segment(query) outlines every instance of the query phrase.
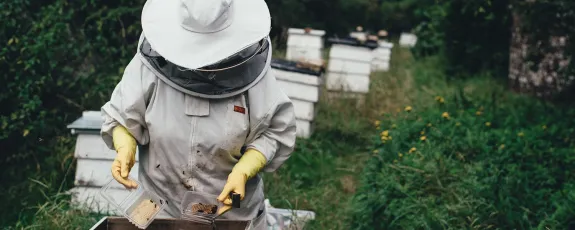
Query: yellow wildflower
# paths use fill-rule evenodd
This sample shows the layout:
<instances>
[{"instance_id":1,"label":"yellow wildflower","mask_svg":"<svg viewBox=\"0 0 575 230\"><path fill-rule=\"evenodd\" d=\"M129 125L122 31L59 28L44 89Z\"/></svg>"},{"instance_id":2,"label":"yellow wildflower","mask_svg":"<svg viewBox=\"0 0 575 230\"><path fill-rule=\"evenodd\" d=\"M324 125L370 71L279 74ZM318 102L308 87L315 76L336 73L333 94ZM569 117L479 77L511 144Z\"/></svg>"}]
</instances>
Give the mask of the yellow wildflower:
<instances>
[{"instance_id":1,"label":"yellow wildflower","mask_svg":"<svg viewBox=\"0 0 575 230\"><path fill-rule=\"evenodd\" d=\"M436 96L435 100L440 103L444 103L444 98L440 96Z\"/></svg>"},{"instance_id":2,"label":"yellow wildflower","mask_svg":"<svg viewBox=\"0 0 575 230\"><path fill-rule=\"evenodd\" d=\"M433 124L429 123L428 122L427 127L432 127L432 125Z\"/></svg>"},{"instance_id":3,"label":"yellow wildflower","mask_svg":"<svg viewBox=\"0 0 575 230\"><path fill-rule=\"evenodd\" d=\"M412 111L412 107L411 106L407 106L406 108L405 106L405 111L407 112L411 112Z\"/></svg>"},{"instance_id":4,"label":"yellow wildflower","mask_svg":"<svg viewBox=\"0 0 575 230\"><path fill-rule=\"evenodd\" d=\"M381 122L379 120L375 120L374 123L375 126L380 126Z\"/></svg>"},{"instance_id":5,"label":"yellow wildflower","mask_svg":"<svg viewBox=\"0 0 575 230\"><path fill-rule=\"evenodd\" d=\"M524 133L523 132L519 132L517 135L520 137L523 137L524 135Z\"/></svg>"},{"instance_id":6,"label":"yellow wildflower","mask_svg":"<svg viewBox=\"0 0 575 230\"><path fill-rule=\"evenodd\" d=\"M26 137L29 133L30 131L26 129L23 131L23 136Z\"/></svg>"},{"instance_id":7,"label":"yellow wildflower","mask_svg":"<svg viewBox=\"0 0 575 230\"><path fill-rule=\"evenodd\" d=\"M382 136L381 139L383 141L387 141L388 139L388 137L386 136Z\"/></svg>"},{"instance_id":8,"label":"yellow wildflower","mask_svg":"<svg viewBox=\"0 0 575 230\"><path fill-rule=\"evenodd\" d=\"M477 111L476 114L477 116L481 116L482 115L482 111Z\"/></svg>"},{"instance_id":9,"label":"yellow wildflower","mask_svg":"<svg viewBox=\"0 0 575 230\"><path fill-rule=\"evenodd\" d=\"M398 155L400 158L404 156L403 155L402 153L398 153Z\"/></svg>"},{"instance_id":10,"label":"yellow wildflower","mask_svg":"<svg viewBox=\"0 0 575 230\"><path fill-rule=\"evenodd\" d=\"M442 115L442 117L446 119L450 119L449 114L448 112L444 112Z\"/></svg>"},{"instance_id":11,"label":"yellow wildflower","mask_svg":"<svg viewBox=\"0 0 575 230\"><path fill-rule=\"evenodd\" d=\"M381 135L381 136L385 136L385 137L389 136L389 132L390 131L386 130L382 132Z\"/></svg>"},{"instance_id":12,"label":"yellow wildflower","mask_svg":"<svg viewBox=\"0 0 575 230\"><path fill-rule=\"evenodd\" d=\"M486 122L485 124L488 128L489 126L490 128L491 124L490 122Z\"/></svg>"},{"instance_id":13,"label":"yellow wildflower","mask_svg":"<svg viewBox=\"0 0 575 230\"><path fill-rule=\"evenodd\" d=\"M409 153L413 153L414 152L418 150L414 147L412 147L409 151Z\"/></svg>"},{"instance_id":14,"label":"yellow wildflower","mask_svg":"<svg viewBox=\"0 0 575 230\"><path fill-rule=\"evenodd\" d=\"M503 150L505 147L504 143L503 145L502 143L499 147L500 150Z\"/></svg>"},{"instance_id":15,"label":"yellow wildflower","mask_svg":"<svg viewBox=\"0 0 575 230\"><path fill-rule=\"evenodd\" d=\"M426 136L421 136L420 139L421 141L425 141L426 140Z\"/></svg>"},{"instance_id":16,"label":"yellow wildflower","mask_svg":"<svg viewBox=\"0 0 575 230\"><path fill-rule=\"evenodd\" d=\"M544 124L542 127L543 130L546 130L547 128L546 124L545 126Z\"/></svg>"},{"instance_id":17,"label":"yellow wildflower","mask_svg":"<svg viewBox=\"0 0 575 230\"><path fill-rule=\"evenodd\" d=\"M456 122L455 126L456 125L457 126L461 126L461 123L460 122Z\"/></svg>"},{"instance_id":18,"label":"yellow wildflower","mask_svg":"<svg viewBox=\"0 0 575 230\"><path fill-rule=\"evenodd\" d=\"M420 135L424 135L425 133L425 131L421 131L420 134Z\"/></svg>"}]
</instances>

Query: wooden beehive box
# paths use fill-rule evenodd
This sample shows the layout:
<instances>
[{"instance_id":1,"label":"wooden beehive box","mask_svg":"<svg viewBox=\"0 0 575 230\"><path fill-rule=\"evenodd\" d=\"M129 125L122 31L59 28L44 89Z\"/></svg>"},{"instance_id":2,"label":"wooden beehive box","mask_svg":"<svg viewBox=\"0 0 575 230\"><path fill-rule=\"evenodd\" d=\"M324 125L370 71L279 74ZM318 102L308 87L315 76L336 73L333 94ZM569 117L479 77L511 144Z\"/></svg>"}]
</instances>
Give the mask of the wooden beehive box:
<instances>
[{"instance_id":1,"label":"wooden beehive box","mask_svg":"<svg viewBox=\"0 0 575 230\"><path fill-rule=\"evenodd\" d=\"M355 32L350 32L349 36L356 39L361 40L367 40L367 38L368 36L366 32L358 31L353 31Z\"/></svg>"},{"instance_id":2,"label":"wooden beehive box","mask_svg":"<svg viewBox=\"0 0 575 230\"><path fill-rule=\"evenodd\" d=\"M366 42L364 43L360 42L355 39L338 39L329 39L332 44L329 55L329 60L326 77L326 88L330 91L335 91L366 94L369 90L371 67L373 56L373 49L377 48L377 43Z\"/></svg>"},{"instance_id":3,"label":"wooden beehive box","mask_svg":"<svg viewBox=\"0 0 575 230\"><path fill-rule=\"evenodd\" d=\"M103 122L100 111L85 111L81 117L68 126L72 133L77 135L77 138L74 152L74 156L77 160L74 187L70 192L72 193L72 202L76 205L85 207L94 212L107 212L116 213L116 210L105 200L98 194L101 187L111 179L111 166L116 154L115 150L110 150L103 141L100 135L101 126ZM136 163L129 174L136 179L138 178L138 172L139 154L136 154ZM119 189L112 191L119 197L123 197L127 196L128 190Z\"/></svg>"},{"instance_id":4,"label":"wooden beehive box","mask_svg":"<svg viewBox=\"0 0 575 230\"><path fill-rule=\"evenodd\" d=\"M316 104L319 100L322 71L316 71L298 67L296 62L276 59L272 60L272 70L281 88L291 100L294 106L297 126L297 136L301 138L309 138L313 131L313 123L317 110Z\"/></svg>"},{"instance_id":5,"label":"wooden beehive box","mask_svg":"<svg viewBox=\"0 0 575 230\"><path fill-rule=\"evenodd\" d=\"M175 219L163 219L157 218L148 226L147 230L213 230L212 226L183 220ZM89 230L139 230L136 226L129 222L126 218L118 217L104 217ZM242 221L220 220L216 220L216 229L221 230L245 230L250 228L251 221Z\"/></svg>"},{"instance_id":6,"label":"wooden beehive box","mask_svg":"<svg viewBox=\"0 0 575 230\"><path fill-rule=\"evenodd\" d=\"M379 47L373 50L372 71L388 71L390 66L391 55L393 46L393 43L388 42L384 41L379 41L378 43Z\"/></svg>"},{"instance_id":7,"label":"wooden beehive box","mask_svg":"<svg viewBox=\"0 0 575 230\"><path fill-rule=\"evenodd\" d=\"M308 28L304 29L294 28L289 28L288 31L286 59L294 61L319 60L323 60L322 54L323 46L323 36L325 35L325 31L321 30L313 30Z\"/></svg>"},{"instance_id":8,"label":"wooden beehive box","mask_svg":"<svg viewBox=\"0 0 575 230\"><path fill-rule=\"evenodd\" d=\"M401 47L413 47L416 45L417 41L417 37L415 34L407 33L401 33L399 43Z\"/></svg>"}]
</instances>

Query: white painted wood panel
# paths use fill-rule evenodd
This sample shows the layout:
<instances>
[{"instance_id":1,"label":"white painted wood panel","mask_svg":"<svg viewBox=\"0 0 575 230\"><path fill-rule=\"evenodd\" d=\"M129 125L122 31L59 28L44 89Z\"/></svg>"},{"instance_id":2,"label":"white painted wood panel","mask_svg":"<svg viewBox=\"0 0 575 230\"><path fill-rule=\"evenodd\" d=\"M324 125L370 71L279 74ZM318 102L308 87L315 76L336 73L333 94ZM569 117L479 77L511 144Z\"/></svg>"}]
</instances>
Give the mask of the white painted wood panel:
<instances>
[{"instance_id":1,"label":"white painted wood panel","mask_svg":"<svg viewBox=\"0 0 575 230\"><path fill-rule=\"evenodd\" d=\"M384 41L378 41L378 44L380 48L384 48L391 49L394 47L394 44L390 42Z\"/></svg>"},{"instance_id":2,"label":"white painted wood panel","mask_svg":"<svg viewBox=\"0 0 575 230\"><path fill-rule=\"evenodd\" d=\"M352 61L337 59L330 59L327 70L328 72L332 72L348 74L367 75L371 74L371 60L368 62L362 62Z\"/></svg>"},{"instance_id":3,"label":"white painted wood panel","mask_svg":"<svg viewBox=\"0 0 575 230\"><path fill-rule=\"evenodd\" d=\"M272 68L272 71L275 77L279 80L291 82L304 84L314 86L319 86L321 82L320 77L318 76L311 75L295 72L288 71Z\"/></svg>"},{"instance_id":4,"label":"white painted wood panel","mask_svg":"<svg viewBox=\"0 0 575 230\"><path fill-rule=\"evenodd\" d=\"M302 47L288 46L286 53L286 59L291 60L322 60L323 58L322 56L321 49Z\"/></svg>"},{"instance_id":5,"label":"white painted wood panel","mask_svg":"<svg viewBox=\"0 0 575 230\"><path fill-rule=\"evenodd\" d=\"M388 71L390 67L390 66L389 62L376 62L372 63L372 69L375 71Z\"/></svg>"},{"instance_id":6,"label":"white painted wood panel","mask_svg":"<svg viewBox=\"0 0 575 230\"><path fill-rule=\"evenodd\" d=\"M313 30L313 29L308 33L305 32L305 29L301 28L289 28L288 30L288 34L297 34L301 35L306 34L316 36L323 36L325 35L325 31L323 30Z\"/></svg>"},{"instance_id":7,"label":"white painted wood panel","mask_svg":"<svg viewBox=\"0 0 575 230\"><path fill-rule=\"evenodd\" d=\"M309 35L305 34L301 35L297 34L289 34L288 37L287 42L287 46L290 47L298 47L305 48L314 49L318 50L323 48L323 44L322 37L318 36Z\"/></svg>"},{"instance_id":8,"label":"white painted wood panel","mask_svg":"<svg viewBox=\"0 0 575 230\"><path fill-rule=\"evenodd\" d=\"M370 82L369 75L356 75L328 72L327 75L326 86L328 90L337 91L351 92L358 93L367 93L369 90L369 86Z\"/></svg>"},{"instance_id":9,"label":"white painted wood panel","mask_svg":"<svg viewBox=\"0 0 575 230\"><path fill-rule=\"evenodd\" d=\"M340 44L335 44L331 46L329 57L331 59L338 59L355 61L362 62L370 62L373 58L372 50L368 48L364 47L360 47L344 45Z\"/></svg>"},{"instance_id":10,"label":"white painted wood panel","mask_svg":"<svg viewBox=\"0 0 575 230\"><path fill-rule=\"evenodd\" d=\"M303 120L296 119L296 136L302 138L309 138L311 135L312 131L312 127L311 122Z\"/></svg>"},{"instance_id":11,"label":"white painted wood panel","mask_svg":"<svg viewBox=\"0 0 575 230\"><path fill-rule=\"evenodd\" d=\"M399 42L400 46L405 47L413 47L416 45L417 41L417 37L415 34L407 33L401 33Z\"/></svg>"},{"instance_id":12,"label":"white painted wood panel","mask_svg":"<svg viewBox=\"0 0 575 230\"><path fill-rule=\"evenodd\" d=\"M317 102L319 99L319 88L316 86L302 84L291 82L286 81L278 80L280 87L289 98L293 98L307 101L312 102Z\"/></svg>"},{"instance_id":13,"label":"white painted wood panel","mask_svg":"<svg viewBox=\"0 0 575 230\"><path fill-rule=\"evenodd\" d=\"M74 154L76 158L87 158L91 159L112 160L115 158L116 154L115 150L109 149L102 139L103 138L99 135L79 134L77 137ZM137 149L136 161L139 161L139 155Z\"/></svg>"},{"instance_id":14,"label":"white painted wood panel","mask_svg":"<svg viewBox=\"0 0 575 230\"><path fill-rule=\"evenodd\" d=\"M380 57L383 56L390 56L391 54L391 50L389 49L382 48L378 48L373 50L373 54L374 58Z\"/></svg>"},{"instance_id":15,"label":"white painted wood panel","mask_svg":"<svg viewBox=\"0 0 575 230\"><path fill-rule=\"evenodd\" d=\"M313 121L313 120L315 116L315 103L296 99L291 99L292 102L294 107L296 119L306 120L309 121Z\"/></svg>"},{"instance_id":16,"label":"white painted wood panel","mask_svg":"<svg viewBox=\"0 0 575 230\"><path fill-rule=\"evenodd\" d=\"M367 38L367 34L365 32L361 32L355 31L356 32L351 32L349 35L350 37L355 38L359 40L364 40L364 42Z\"/></svg>"},{"instance_id":17,"label":"white painted wood panel","mask_svg":"<svg viewBox=\"0 0 575 230\"><path fill-rule=\"evenodd\" d=\"M381 57L377 57L373 59L372 63L380 62L385 61L385 62L389 62L391 58L390 56L379 56Z\"/></svg>"},{"instance_id":18,"label":"white painted wood panel","mask_svg":"<svg viewBox=\"0 0 575 230\"><path fill-rule=\"evenodd\" d=\"M102 160L84 159L80 158L82 159L77 159L77 163L75 179L74 186L79 186L102 187L113 178L111 174L111 168L113 160ZM129 175L138 181L139 163L136 163L133 167Z\"/></svg>"},{"instance_id":19,"label":"white painted wood panel","mask_svg":"<svg viewBox=\"0 0 575 230\"><path fill-rule=\"evenodd\" d=\"M118 211L114 205L110 203L99 194L101 188L97 187L75 187L70 190L73 205L86 208L91 211L97 213L107 214L119 216L123 215ZM130 194L130 191L123 189L110 189L110 195L116 200L120 200Z\"/></svg>"}]
</instances>

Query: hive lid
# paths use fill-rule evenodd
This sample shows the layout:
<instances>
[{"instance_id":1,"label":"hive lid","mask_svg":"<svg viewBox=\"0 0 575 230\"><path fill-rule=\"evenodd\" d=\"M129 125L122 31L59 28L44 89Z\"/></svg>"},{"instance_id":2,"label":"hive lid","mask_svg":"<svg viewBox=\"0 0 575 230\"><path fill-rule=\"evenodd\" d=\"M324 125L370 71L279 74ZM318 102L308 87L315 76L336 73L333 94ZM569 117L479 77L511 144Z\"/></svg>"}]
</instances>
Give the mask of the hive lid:
<instances>
[{"instance_id":1,"label":"hive lid","mask_svg":"<svg viewBox=\"0 0 575 230\"><path fill-rule=\"evenodd\" d=\"M301 73L315 76L319 76L322 74L323 70L317 71L307 68L300 67L296 61L291 61L280 59L272 59L271 66L273 68L288 71Z\"/></svg>"},{"instance_id":2,"label":"hive lid","mask_svg":"<svg viewBox=\"0 0 575 230\"><path fill-rule=\"evenodd\" d=\"M82 113L82 117L79 118L67 126L68 129L72 129L72 133L99 133L100 130L103 123L103 119L102 119L100 111L85 111Z\"/></svg>"},{"instance_id":3,"label":"hive lid","mask_svg":"<svg viewBox=\"0 0 575 230\"><path fill-rule=\"evenodd\" d=\"M327 39L329 43L334 44L340 44L353 46L369 48L370 49L375 49L379 47L378 43L375 41L366 40L366 41L362 43L358 39L350 37L333 37Z\"/></svg>"}]
</instances>

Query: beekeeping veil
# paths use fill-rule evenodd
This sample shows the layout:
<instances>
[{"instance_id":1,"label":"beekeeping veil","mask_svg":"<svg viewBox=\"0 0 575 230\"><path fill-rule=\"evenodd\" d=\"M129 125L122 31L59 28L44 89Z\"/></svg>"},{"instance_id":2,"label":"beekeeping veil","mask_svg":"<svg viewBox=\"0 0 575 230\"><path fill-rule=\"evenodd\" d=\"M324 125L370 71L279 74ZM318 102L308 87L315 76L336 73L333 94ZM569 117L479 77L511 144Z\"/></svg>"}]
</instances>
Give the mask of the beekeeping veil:
<instances>
[{"instance_id":1,"label":"beekeeping veil","mask_svg":"<svg viewBox=\"0 0 575 230\"><path fill-rule=\"evenodd\" d=\"M207 98L223 98L240 94L254 85L263 77L269 68L271 59L271 47L268 35L271 28L271 18L265 0L147 0L142 13L143 38L138 47L145 64L153 69L162 80L173 87L190 95Z\"/></svg>"}]
</instances>

